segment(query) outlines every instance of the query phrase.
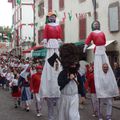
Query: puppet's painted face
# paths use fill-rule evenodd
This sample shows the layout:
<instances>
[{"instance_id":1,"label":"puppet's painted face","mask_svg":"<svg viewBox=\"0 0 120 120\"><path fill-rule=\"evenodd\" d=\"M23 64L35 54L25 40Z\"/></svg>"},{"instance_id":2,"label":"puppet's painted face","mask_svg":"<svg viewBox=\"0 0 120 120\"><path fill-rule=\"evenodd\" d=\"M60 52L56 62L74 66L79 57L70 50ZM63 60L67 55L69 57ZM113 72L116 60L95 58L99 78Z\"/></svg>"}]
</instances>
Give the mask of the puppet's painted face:
<instances>
[{"instance_id":1,"label":"puppet's painted face","mask_svg":"<svg viewBox=\"0 0 120 120\"><path fill-rule=\"evenodd\" d=\"M93 29L96 30L100 30L100 23L97 21L96 20L93 24Z\"/></svg>"},{"instance_id":2,"label":"puppet's painted face","mask_svg":"<svg viewBox=\"0 0 120 120\"><path fill-rule=\"evenodd\" d=\"M56 21L56 16L54 15L52 15L48 17L49 23L55 23Z\"/></svg>"}]
</instances>

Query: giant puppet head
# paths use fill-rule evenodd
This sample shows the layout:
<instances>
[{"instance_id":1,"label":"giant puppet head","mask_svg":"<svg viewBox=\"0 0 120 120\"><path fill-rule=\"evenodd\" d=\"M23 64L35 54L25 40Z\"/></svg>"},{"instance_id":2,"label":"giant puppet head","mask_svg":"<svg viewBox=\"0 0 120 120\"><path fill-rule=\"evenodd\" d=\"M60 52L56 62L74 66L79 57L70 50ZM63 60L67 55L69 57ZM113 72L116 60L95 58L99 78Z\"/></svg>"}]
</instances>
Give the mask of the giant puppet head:
<instances>
[{"instance_id":1,"label":"giant puppet head","mask_svg":"<svg viewBox=\"0 0 120 120\"><path fill-rule=\"evenodd\" d=\"M78 70L80 66L79 63L79 56L80 56L78 47L76 46L72 43L67 43L69 44L64 44L64 45L60 47L60 55L61 63L63 67L63 69L65 69L69 71L71 73L76 73Z\"/></svg>"},{"instance_id":2,"label":"giant puppet head","mask_svg":"<svg viewBox=\"0 0 120 120\"><path fill-rule=\"evenodd\" d=\"M46 23L55 23L56 21L56 14L53 12L48 12L48 15L46 17Z\"/></svg>"},{"instance_id":3,"label":"giant puppet head","mask_svg":"<svg viewBox=\"0 0 120 120\"><path fill-rule=\"evenodd\" d=\"M100 22L96 20L96 21L93 22L91 26L93 32L95 30L100 30Z\"/></svg>"}]
</instances>

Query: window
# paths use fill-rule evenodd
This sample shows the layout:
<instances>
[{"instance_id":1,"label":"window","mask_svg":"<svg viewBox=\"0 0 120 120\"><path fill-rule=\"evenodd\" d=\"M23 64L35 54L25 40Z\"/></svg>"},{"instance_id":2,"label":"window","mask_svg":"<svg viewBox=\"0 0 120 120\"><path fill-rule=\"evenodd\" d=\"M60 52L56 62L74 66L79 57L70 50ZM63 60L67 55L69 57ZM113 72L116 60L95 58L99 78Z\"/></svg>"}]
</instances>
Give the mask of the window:
<instances>
[{"instance_id":1,"label":"window","mask_svg":"<svg viewBox=\"0 0 120 120\"><path fill-rule=\"evenodd\" d=\"M20 20L22 20L22 8L20 8Z\"/></svg>"},{"instance_id":2,"label":"window","mask_svg":"<svg viewBox=\"0 0 120 120\"><path fill-rule=\"evenodd\" d=\"M62 10L64 9L64 0L59 0L59 9Z\"/></svg>"},{"instance_id":3,"label":"window","mask_svg":"<svg viewBox=\"0 0 120 120\"><path fill-rule=\"evenodd\" d=\"M108 16L109 30L111 32L118 32L119 30L119 21L120 23L119 14L119 2L115 2L115 3L110 4L108 10Z\"/></svg>"},{"instance_id":4,"label":"window","mask_svg":"<svg viewBox=\"0 0 120 120\"><path fill-rule=\"evenodd\" d=\"M40 43L43 39L43 29L39 29L41 30L38 30L38 42L40 45Z\"/></svg>"},{"instance_id":5,"label":"window","mask_svg":"<svg viewBox=\"0 0 120 120\"><path fill-rule=\"evenodd\" d=\"M112 67L113 69L114 62L119 62L119 52L117 51L106 51L107 55L109 59L110 64Z\"/></svg>"},{"instance_id":6,"label":"window","mask_svg":"<svg viewBox=\"0 0 120 120\"><path fill-rule=\"evenodd\" d=\"M62 33L63 39L62 39L64 42L65 38L65 26L62 22L61 24Z\"/></svg>"},{"instance_id":7,"label":"window","mask_svg":"<svg viewBox=\"0 0 120 120\"><path fill-rule=\"evenodd\" d=\"M80 40L87 38L86 37L86 18L84 17L85 18L81 18L79 21L79 36Z\"/></svg>"},{"instance_id":8,"label":"window","mask_svg":"<svg viewBox=\"0 0 120 120\"><path fill-rule=\"evenodd\" d=\"M17 28L16 33L16 46L19 46L19 32Z\"/></svg>"},{"instance_id":9,"label":"window","mask_svg":"<svg viewBox=\"0 0 120 120\"><path fill-rule=\"evenodd\" d=\"M44 2L41 2L38 6L38 16L41 17L44 15Z\"/></svg>"},{"instance_id":10,"label":"window","mask_svg":"<svg viewBox=\"0 0 120 120\"><path fill-rule=\"evenodd\" d=\"M16 10L14 13L14 24L16 24Z\"/></svg>"},{"instance_id":11,"label":"window","mask_svg":"<svg viewBox=\"0 0 120 120\"><path fill-rule=\"evenodd\" d=\"M20 17L21 12L20 14L21 10L21 8L19 8L17 13L18 17L17 15L18 18L18 21L22 20L20 19L21 15Z\"/></svg>"},{"instance_id":12,"label":"window","mask_svg":"<svg viewBox=\"0 0 120 120\"><path fill-rule=\"evenodd\" d=\"M87 1L85 0L79 0L80 3Z\"/></svg>"},{"instance_id":13,"label":"window","mask_svg":"<svg viewBox=\"0 0 120 120\"><path fill-rule=\"evenodd\" d=\"M52 11L52 0L48 0L48 12Z\"/></svg>"},{"instance_id":14,"label":"window","mask_svg":"<svg viewBox=\"0 0 120 120\"><path fill-rule=\"evenodd\" d=\"M12 17L12 23L15 24L14 14Z\"/></svg>"}]
</instances>

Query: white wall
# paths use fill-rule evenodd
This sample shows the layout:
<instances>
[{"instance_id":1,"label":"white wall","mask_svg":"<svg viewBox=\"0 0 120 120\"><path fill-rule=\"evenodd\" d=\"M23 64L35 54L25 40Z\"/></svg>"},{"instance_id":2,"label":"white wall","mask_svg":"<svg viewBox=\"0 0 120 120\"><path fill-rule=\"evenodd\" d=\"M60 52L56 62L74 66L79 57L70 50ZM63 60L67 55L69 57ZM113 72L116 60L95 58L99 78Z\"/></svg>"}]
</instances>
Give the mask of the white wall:
<instances>
[{"instance_id":1,"label":"white wall","mask_svg":"<svg viewBox=\"0 0 120 120\"><path fill-rule=\"evenodd\" d=\"M34 30L34 26L30 27L32 26L28 25L29 24L34 23L34 12L32 6L33 5L22 5L21 10L22 8L22 17L21 24L25 24L27 25L23 25L21 31L21 38L25 39L23 38L27 37L26 41L28 41L30 36L31 39L29 40L33 41ZM30 3L32 2L27 2Z\"/></svg>"},{"instance_id":2,"label":"white wall","mask_svg":"<svg viewBox=\"0 0 120 120\"><path fill-rule=\"evenodd\" d=\"M22 5L22 23L33 23L33 10L32 5Z\"/></svg>"},{"instance_id":3,"label":"white wall","mask_svg":"<svg viewBox=\"0 0 120 120\"><path fill-rule=\"evenodd\" d=\"M64 16L64 12L66 13L65 28L65 42L78 42L79 40L79 21L76 17L75 15L76 13L80 14L79 13L87 12L90 10L88 9L86 10L83 6L84 10L80 10L82 9L80 6L80 4L78 0L72 1L74 0L65 0L65 9L61 11L59 11L59 0L55 0L57 1L53 2L53 11L55 11L56 10L58 14L58 18L57 16L58 21L62 21L62 19ZM36 40L38 39L38 35L37 31L41 25L41 22L43 27L45 22L45 17L47 15L48 11L48 4L47 0L45 1L44 2L45 6L44 10L45 8L45 15L44 17L40 18L38 16L38 4L43 0L37 0L36 5L35 12L36 10L36 22L38 23L38 27L36 29ZM69 13L72 9L72 19L70 22L68 15L68 11ZM86 2L83 4L87 6L90 4ZM92 4L91 2L90 7Z\"/></svg>"},{"instance_id":4,"label":"white wall","mask_svg":"<svg viewBox=\"0 0 120 120\"><path fill-rule=\"evenodd\" d=\"M77 12L77 14L81 13L85 13L90 12L91 14L91 16L86 15L87 19L87 36L91 31L91 25L94 20L94 16L93 5L92 0L86 0L85 2L81 3L79 3L79 0L65 0L64 10L60 11L59 10L59 0L55 0L55 2L53 2L53 10L56 10L58 14L58 18L60 22L61 21L64 15L64 11L66 13L65 28L65 42L78 42L79 40L79 22L75 15ZM108 8L109 4L115 2L119 1L120 3L120 0L97 0L99 7L97 8L98 16L98 20L100 21L101 25L101 30L105 33L107 41L108 40L115 40L119 43L117 44L115 44L114 50L118 50L119 50L120 53L120 48L119 49L120 43L120 32L111 33L109 32L108 19ZM36 22L38 22L38 28L40 27L40 23L41 21L44 25L45 20L45 16L42 18L37 18L37 5L36 6ZM93 57L93 55L92 51L88 51L88 60L91 61L92 61ZM69 13L72 9L72 17L73 17L71 21L69 20L68 15L68 11ZM45 4L45 8L47 11L48 5L47 0L44 0ZM37 4L41 1L42 0L38 0ZM114 45L109 49L113 50L114 49L112 49ZM39 36L36 36L36 40L38 37Z\"/></svg>"},{"instance_id":5,"label":"white wall","mask_svg":"<svg viewBox=\"0 0 120 120\"><path fill-rule=\"evenodd\" d=\"M33 27L26 25L24 26L23 26L21 30L22 32L22 36L20 36L24 39L26 37L27 37L26 41L34 41L33 40ZM29 36L31 39L29 40Z\"/></svg>"}]
</instances>

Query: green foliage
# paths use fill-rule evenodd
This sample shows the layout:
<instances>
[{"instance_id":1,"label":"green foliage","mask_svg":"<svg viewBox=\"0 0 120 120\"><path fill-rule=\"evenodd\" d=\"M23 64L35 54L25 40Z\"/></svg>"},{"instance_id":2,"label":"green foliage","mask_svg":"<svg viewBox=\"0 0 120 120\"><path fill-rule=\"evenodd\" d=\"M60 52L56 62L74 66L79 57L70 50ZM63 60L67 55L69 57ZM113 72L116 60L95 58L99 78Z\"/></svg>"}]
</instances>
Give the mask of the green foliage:
<instances>
[{"instance_id":1,"label":"green foliage","mask_svg":"<svg viewBox=\"0 0 120 120\"><path fill-rule=\"evenodd\" d=\"M1 33L0 37L0 41L2 41L3 42L5 38L3 37L6 36L7 36L8 39L7 39L9 43L11 39L11 28L7 27L9 26L6 27L0 26L0 33Z\"/></svg>"}]
</instances>

